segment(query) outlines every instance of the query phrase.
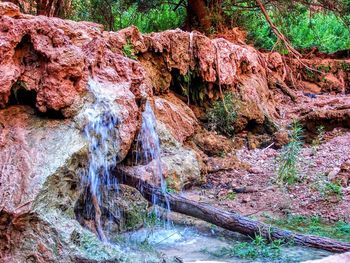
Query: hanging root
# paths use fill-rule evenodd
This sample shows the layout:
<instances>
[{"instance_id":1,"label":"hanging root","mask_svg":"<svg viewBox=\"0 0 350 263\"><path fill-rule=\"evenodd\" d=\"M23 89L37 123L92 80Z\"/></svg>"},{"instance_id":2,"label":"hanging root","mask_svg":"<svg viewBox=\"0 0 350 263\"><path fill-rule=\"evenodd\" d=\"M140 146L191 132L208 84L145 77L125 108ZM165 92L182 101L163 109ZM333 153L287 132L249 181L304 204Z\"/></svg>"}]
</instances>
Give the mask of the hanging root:
<instances>
[{"instance_id":1,"label":"hanging root","mask_svg":"<svg viewBox=\"0 0 350 263\"><path fill-rule=\"evenodd\" d=\"M220 72L219 58L219 54L217 53L219 53L218 48L215 43L214 47L215 45L216 57L216 65L217 69L218 83L219 89L221 100L222 100L224 109L227 114L229 113L226 105L224 96L221 85Z\"/></svg>"},{"instance_id":2,"label":"hanging root","mask_svg":"<svg viewBox=\"0 0 350 263\"><path fill-rule=\"evenodd\" d=\"M107 242L107 239L103 231L101 224L101 211L96 194L92 194L92 201L95 211L95 226L99 237L102 242Z\"/></svg>"},{"instance_id":3,"label":"hanging root","mask_svg":"<svg viewBox=\"0 0 350 263\"><path fill-rule=\"evenodd\" d=\"M267 12L267 11L264 5L261 1L262 0L255 0L258 5L264 16L270 27L278 39L279 40L276 41L281 40L288 51L292 56L296 58L299 63L306 68L312 71L319 72L317 73L322 73L322 72L316 69L312 68L307 65L301 60L302 56L301 52L300 54L296 49L295 50L289 41L279 29L275 26Z\"/></svg>"}]
</instances>

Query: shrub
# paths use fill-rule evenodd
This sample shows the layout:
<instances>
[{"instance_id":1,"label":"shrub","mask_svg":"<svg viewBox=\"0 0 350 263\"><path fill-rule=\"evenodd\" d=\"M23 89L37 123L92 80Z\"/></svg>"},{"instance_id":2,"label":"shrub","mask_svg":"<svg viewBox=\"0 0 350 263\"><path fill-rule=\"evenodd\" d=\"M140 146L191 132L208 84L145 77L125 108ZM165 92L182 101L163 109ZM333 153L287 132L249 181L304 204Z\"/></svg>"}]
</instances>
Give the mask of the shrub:
<instances>
[{"instance_id":1,"label":"shrub","mask_svg":"<svg viewBox=\"0 0 350 263\"><path fill-rule=\"evenodd\" d=\"M281 153L278 159L278 172L277 183L283 183L292 184L298 181L299 179L297 165L298 159L302 145L301 138L303 130L299 124L295 120L292 124L292 128L290 134L290 142L283 148Z\"/></svg>"},{"instance_id":2,"label":"shrub","mask_svg":"<svg viewBox=\"0 0 350 263\"><path fill-rule=\"evenodd\" d=\"M340 50L350 48L350 35L349 28L345 25L340 17L331 12L321 12L313 13L306 7L299 6L293 9L281 10L273 7L269 8L269 14L273 22L288 39L295 48L307 48L318 47L320 51L331 53ZM258 47L270 50L274 48L282 53L286 52L285 48L281 42L276 43L277 39L260 10L253 11L249 12L240 10L234 7L226 14L231 16L235 23L245 28L248 32L248 39L254 43Z\"/></svg>"},{"instance_id":3,"label":"shrub","mask_svg":"<svg viewBox=\"0 0 350 263\"><path fill-rule=\"evenodd\" d=\"M127 40L127 43L123 46L122 51L124 55L125 56L131 59L136 60L137 60L137 56L135 55L135 51L133 46L130 41L131 40Z\"/></svg>"},{"instance_id":4,"label":"shrub","mask_svg":"<svg viewBox=\"0 0 350 263\"><path fill-rule=\"evenodd\" d=\"M217 130L222 133L229 136L234 136L234 124L236 120L237 116L237 112L239 108L238 100L234 97L232 93L225 93L223 100L219 100L214 103L212 108L207 112L208 122L209 128L213 130Z\"/></svg>"},{"instance_id":5,"label":"shrub","mask_svg":"<svg viewBox=\"0 0 350 263\"><path fill-rule=\"evenodd\" d=\"M314 152L316 152L318 148L321 144L324 139L325 133L325 127L321 125L319 127L318 125L317 131L317 135L312 141L311 145L313 149Z\"/></svg>"},{"instance_id":6,"label":"shrub","mask_svg":"<svg viewBox=\"0 0 350 263\"><path fill-rule=\"evenodd\" d=\"M335 196L339 202L341 200L343 196L341 184L340 186L338 183L327 182L320 188L320 192L323 197L327 200L332 196Z\"/></svg>"},{"instance_id":7,"label":"shrub","mask_svg":"<svg viewBox=\"0 0 350 263\"><path fill-rule=\"evenodd\" d=\"M277 218L268 218L265 222L273 225L297 232L302 233L309 234L337 239L342 241L349 242L350 240L350 224L343 221L338 221L334 223L330 223L326 221L319 216L315 216L309 217L296 214L292 215L289 215L286 217L275 219Z\"/></svg>"}]
</instances>

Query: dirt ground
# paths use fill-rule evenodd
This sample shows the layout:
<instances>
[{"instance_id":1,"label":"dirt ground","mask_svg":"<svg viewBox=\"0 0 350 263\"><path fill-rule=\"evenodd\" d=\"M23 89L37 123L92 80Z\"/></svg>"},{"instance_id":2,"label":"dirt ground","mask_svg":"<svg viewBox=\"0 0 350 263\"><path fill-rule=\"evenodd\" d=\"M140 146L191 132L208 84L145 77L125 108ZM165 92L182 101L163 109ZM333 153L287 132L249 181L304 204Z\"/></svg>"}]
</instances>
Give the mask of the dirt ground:
<instances>
[{"instance_id":1,"label":"dirt ground","mask_svg":"<svg viewBox=\"0 0 350 263\"><path fill-rule=\"evenodd\" d=\"M278 165L278 157L282 150L273 148L249 149L246 145L235 152L238 162L243 165L208 174L206 184L192 189L183 193L188 197L195 200L209 203L240 214L260 218L268 216L277 217L292 214L311 216L319 216L329 221L344 220L350 223L350 187L342 187L340 195L332 192L327 192L326 185L329 181L329 177L336 173L344 162L350 159L350 129L340 126L347 126L340 123L338 127L332 128L325 132L319 145L315 146L305 143L298 158L298 171L300 182L290 185L278 185L276 181ZM280 120L280 125L285 125L306 112L321 110L331 110L341 105L346 108L350 105L350 95L320 95L315 98L311 98L298 93L298 103L282 103L281 108L284 112L284 118Z\"/></svg>"}]
</instances>

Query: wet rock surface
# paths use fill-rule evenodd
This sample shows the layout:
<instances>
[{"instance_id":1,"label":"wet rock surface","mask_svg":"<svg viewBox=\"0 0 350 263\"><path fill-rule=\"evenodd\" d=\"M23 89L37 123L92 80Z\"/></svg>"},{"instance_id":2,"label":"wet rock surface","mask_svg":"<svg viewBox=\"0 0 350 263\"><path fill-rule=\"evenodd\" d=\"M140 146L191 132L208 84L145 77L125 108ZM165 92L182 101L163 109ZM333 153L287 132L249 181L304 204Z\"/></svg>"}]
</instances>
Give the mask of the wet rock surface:
<instances>
[{"instance_id":1,"label":"wet rock surface","mask_svg":"<svg viewBox=\"0 0 350 263\"><path fill-rule=\"evenodd\" d=\"M36 116L32 108L25 106L13 106L0 111L1 127L1 185L1 230L0 245L0 253L5 262L24 262L31 260L42 262L48 261L65 262L73 261L74 257L84 253L82 248L72 243L69 236L74 232L93 240L97 238L80 226L75 219L73 209L75 201L79 192L79 169L85 165L86 160L85 156L87 150L85 141L71 120L55 120L43 119ZM119 257L123 254L117 249L115 256ZM68 250L68 243L72 245L72 251Z\"/></svg>"}]
</instances>

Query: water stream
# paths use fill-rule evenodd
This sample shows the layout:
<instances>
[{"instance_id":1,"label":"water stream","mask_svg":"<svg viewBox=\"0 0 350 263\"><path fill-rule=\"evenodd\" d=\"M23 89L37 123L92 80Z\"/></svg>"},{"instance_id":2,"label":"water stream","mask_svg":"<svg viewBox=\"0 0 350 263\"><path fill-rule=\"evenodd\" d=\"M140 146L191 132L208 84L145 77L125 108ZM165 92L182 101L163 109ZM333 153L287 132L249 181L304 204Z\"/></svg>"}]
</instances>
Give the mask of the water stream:
<instances>
[{"instance_id":1,"label":"water stream","mask_svg":"<svg viewBox=\"0 0 350 263\"><path fill-rule=\"evenodd\" d=\"M106 215L102 215L101 204L109 204L108 194L102 194L111 191L118 191L119 187L115 177L111 176L110 172L117 164L117 157L120 148L118 144L118 131L117 126L119 122L117 107L115 103L113 94L109 93L109 88L90 78L88 85L89 91L94 95L94 102L85 112L86 126L85 124L84 132L89 148L89 164L84 176L82 177L83 187L89 190L90 197L85 200L91 203L86 205L86 209L85 214L89 214L89 217L95 219L95 227L101 240L107 242L110 235L107 227L113 225L102 221ZM136 142L136 151L134 163L136 165L147 164L151 162L155 163L153 172L154 182L159 184L162 192L166 193L167 189L163 174L161 159L160 141L156 129L156 119L149 102L147 100L142 115L142 124ZM157 218L160 219L160 213L157 205L160 205L155 194L153 196L153 211ZM110 219L106 218L111 222L122 215L119 210L109 214ZM166 199L166 211L170 211L170 205ZM166 225L170 225L168 220L166 220Z\"/></svg>"},{"instance_id":2,"label":"water stream","mask_svg":"<svg viewBox=\"0 0 350 263\"><path fill-rule=\"evenodd\" d=\"M331 253L325 251L309 248L297 246L282 246L280 249L280 256L276 258L255 258L251 254L252 258L244 258L238 251L236 255L223 255L220 251L247 243L249 247L250 239L242 235L221 229L217 227L209 227L205 228L196 226L189 226L179 224L170 229L164 229L163 227L145 228L133 232L127 233L123 235L129 244L137 244L142 245L146 243L155 250L164 254L169 258L175 258L179 260L175 262L194 263L243 263L247 262L256 263L293 263L322 258L330 255Z\"/></svg>"},{"instance_id":3,"label":"water stream","mask_svg":"<svg viewBox=\"0 0 350 263\"><path fill-rule=\"evenodd\" d=\"M94 208L92 210L90 205L86 207L91 209L87 213L93 213L95 218L95 226L101 240L107 241L106 235L102 229L101 220L101 214L100 207L103 202L108 204L108 200L101 200L104 198L108 198L108 195L102 195L104 189L114 189L118 192L118 184L115 178L111 177L110 170L116 165L119 148L117 137L118 130L115 128L119 121L118 116L114 102L114 97L106 91L102 85L90 78L88 85L89 90L94 96L95 102L85 111L85 116L87 121L84 129L84 133L88 143L89 151L89 158L88 167L85 178L83 176L83 185L88 186L91 196L91 201Z\"/></svg>"},{"instance_id":4,"label":"water stream","mask_svg":"<svg viewBox=\"0 0 350 263\"><path fill-rule=\"evenodd\" d=\"M286 257L280 260L269 260L258 259L250 260L237 257L215 257L215 253L221 249L247 240L247 238L235 233L225 234L217 228L209 228L205 230L200 230L195 226L177 225L169 224L168 214L171 215L169 202L167 200L165 209L166 213L164 224L160 224L143 228L139 230L123 234L127 248L132 244L142 244L146 241L155 250L164 254L168 257L182 259L178 262L300 262L304 260L319 258L329 255L329 253L313 249L291 246L283 249L283 253ZM119 150L117 126L119 122L118 113L113 96L100 84L93 80L89 80L89 89L94 96L95 101L86 111L87 122L84 131L89 147L89 166L82 177L82 181L91 196L90 200L91 204L87 205L95 220L95 226L101 240L107 242L110 236L107 228L102 226L100 206L103 202L108 204L109 200L102 200L109 195L102 195L103 191L109 190L118 191L118 182L111 176L110 171L117 163L117 158ZM163 177L160 142L156 129L156 119L150 104L147 100L142 115L142 124L136 142L136 152L134 158L134 165L148 165L151 161L155 163L153 172L154 180L165 194L167 190L166 183ZM163 209L157 209L158 201L155 194L153 198L154 212L159 219Z\"/></svg>"},{"instance_id":5,"label":"water stream","mask_svg":"<svg viewBox=\"0 0 350 263\"><path fill-rule=\"evenodd\" d=\"M167 191L166 181L164 180L163 173L161 158L161 153L160 142L159 137L156 131L156 119L153 111L148 100L145 104L145 108L142 114L142 124L136 142L136 152L134 157L134 161L135 165L148 164L153 161L155 163L153 171L153 179L154 183L159 184L161 189L162 193L166 193ZM160 204L157 199L157 195L152 195L152 202L154 206L154 212L158 219L160 216L159 211L156 206ZM169 202L165 197L166 205L166 211L170 211L170 206Z\"/></svg>"}]
</instances>

